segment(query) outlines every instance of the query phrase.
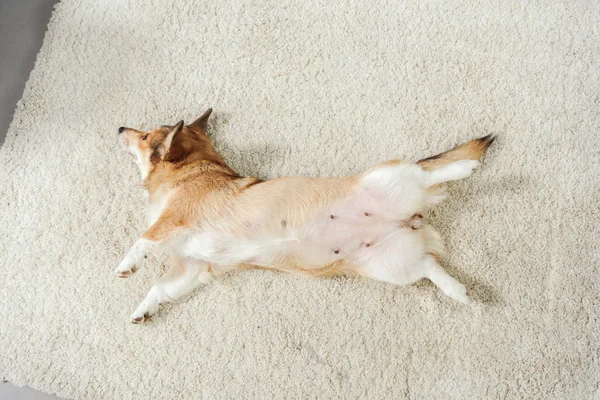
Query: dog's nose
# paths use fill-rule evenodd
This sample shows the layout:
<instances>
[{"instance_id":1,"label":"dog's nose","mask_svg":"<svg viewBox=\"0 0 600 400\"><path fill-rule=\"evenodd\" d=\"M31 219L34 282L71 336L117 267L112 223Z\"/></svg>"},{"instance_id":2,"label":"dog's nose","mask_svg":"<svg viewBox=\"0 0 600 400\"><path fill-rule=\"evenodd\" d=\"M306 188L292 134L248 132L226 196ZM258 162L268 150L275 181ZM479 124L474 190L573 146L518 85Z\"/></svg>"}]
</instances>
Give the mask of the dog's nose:
<instances>
[{"instance_id":1,"label":"dog's nose","mask_svg":"<svg viewBox=\"0 0 600 400\"><path fill-rule=\"evenodd\" d=\"M118 129L118 133L120 134L127 128L123 127L119 127Z\"/></svg>"}]
</instances>

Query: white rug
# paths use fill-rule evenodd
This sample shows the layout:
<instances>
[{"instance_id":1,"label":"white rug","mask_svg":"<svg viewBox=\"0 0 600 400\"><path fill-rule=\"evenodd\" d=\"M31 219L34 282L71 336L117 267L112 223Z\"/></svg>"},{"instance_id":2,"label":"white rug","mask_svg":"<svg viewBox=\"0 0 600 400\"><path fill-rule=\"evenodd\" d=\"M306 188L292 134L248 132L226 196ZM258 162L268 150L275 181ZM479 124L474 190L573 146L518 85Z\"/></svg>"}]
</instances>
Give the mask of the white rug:
<instances>
[{"instance_id":1,"label":"white rug","mask_svg":"<svg viewBox=\"0 0 600 400\"><path fill-rule=\"evenodd\" d=\"M600 97L600 3L593 1L372 1L123 1L66 0L59 4L0 156L0 376L14 383L78 399L277 398L506 398L569 399L592 398L600 388L600 199ZM418 159L492 132L500 134L475 176L450 186L451 197L429 217L446 238L450 256L443 263L483 305L470 307L452 301L427 282L405 288L359 279L310 280L264 271L238 272L199 290L182 302L164 307L148 326L131 325L128 317L161 272L161 259L152 260L130 280L118 280L112 271L144 227L143 199L136 167L117 145L117 128L122 125L145 128L196 117L209 105L215 109L209 132L234 170L264 178L290 174L341 175L359 172L377 162L392 158Z\"/></svg>"}]
</instances>

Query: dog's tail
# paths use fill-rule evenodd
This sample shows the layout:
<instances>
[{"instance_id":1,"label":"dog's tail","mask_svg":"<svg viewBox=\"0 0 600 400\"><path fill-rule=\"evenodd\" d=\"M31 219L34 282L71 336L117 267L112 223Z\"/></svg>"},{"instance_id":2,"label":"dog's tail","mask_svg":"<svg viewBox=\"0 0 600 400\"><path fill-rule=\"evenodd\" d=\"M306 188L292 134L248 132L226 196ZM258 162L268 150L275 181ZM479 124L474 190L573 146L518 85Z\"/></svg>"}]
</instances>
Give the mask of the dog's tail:
<instances>
[{"instance_id":1,"label":"dog's tail","mask_svg":"<svg viewBox=\"0 0 600 400\"><path fill-rule=\"evenodd\" d=\"M495 135L491 134L484 137L470 141L443 153L427 158L418 161L417 164L421 166L423 169L428 171L437 169L459 160L476 160L480 159L495 139Z\"/></svg>"}]
</instances>

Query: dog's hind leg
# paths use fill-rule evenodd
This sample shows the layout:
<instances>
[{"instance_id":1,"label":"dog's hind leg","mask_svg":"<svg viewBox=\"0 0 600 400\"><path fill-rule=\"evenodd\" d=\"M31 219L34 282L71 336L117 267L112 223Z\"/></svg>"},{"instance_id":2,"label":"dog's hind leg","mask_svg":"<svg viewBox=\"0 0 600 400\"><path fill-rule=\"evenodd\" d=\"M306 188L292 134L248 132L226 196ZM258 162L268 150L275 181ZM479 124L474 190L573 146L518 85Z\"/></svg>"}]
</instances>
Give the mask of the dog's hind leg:
<instances>
[{"instance_id":1,"label":"dog's hind leg","mask_svg":"<svg viewBox=\"0 0 600 400\"><path fill-rule=\"evenodd\" d=\"M475 160L459 160L451 163L438 169L432 171L428 173L427 187L442 183L449 181L462 179L470 176L475 168L479 165L479 161Z\"/></svg>"},{"instance_id":2,"label":"dog's hind leg","mask_svg":"<svg viewBox=\"0 0 600 400\"><path fill-rule=\"evenodd\" d=\"M361 275L397 285L408 285L425 278L429 279L448 296L463 303L469 303L469 299L466 294L466 288L437 264L435 255L421 253L421 251L442 251L440 244L436 244L436 238L430 238L426 247L418 250L418 243L410 241L410 236L404 235L404 240L399 237L397 241L391 241L374 248L374 253L360 263L357 272ZM364 251L371 251L371 247Z\"/></svg>"},{"instance_id":3,"label":"dog's hind leg","mask_svg":"<svg viewBox=\"0 0 600 400\"><path fill-rule=\"evenodd\" d=\"M447 273L443 268L439 266L434 256L426 255L423 264L423 269L425 277L427 278L442 290L442 292L453 299L463 303L468 304L470 300L466 293L466 287Z\"/></svg>"},{"instance_id":4,"label":"dog's hind leg","mask_svg":"<svg viewBox=\"0 0 600 400\"><path fill-rule=\"evenodd\" d=\"M200 260L188 258L179 258L167 273L156 282L142 302L135 311L131 317L133 323L140 323L149 318L156 313L161 303L170 302L174 301L184 296L200 285L208 283L211 277L210 264Z\"/></svg>"}]
</instances>

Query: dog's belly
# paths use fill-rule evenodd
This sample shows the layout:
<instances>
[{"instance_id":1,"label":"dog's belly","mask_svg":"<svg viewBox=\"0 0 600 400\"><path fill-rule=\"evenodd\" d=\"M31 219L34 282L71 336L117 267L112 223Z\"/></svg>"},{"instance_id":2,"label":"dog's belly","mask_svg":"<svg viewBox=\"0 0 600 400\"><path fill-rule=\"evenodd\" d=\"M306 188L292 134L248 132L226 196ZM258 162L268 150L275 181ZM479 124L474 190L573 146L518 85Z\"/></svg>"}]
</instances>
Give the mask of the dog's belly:
<instances>
[{"instance_id":1,"label":"dog's belly","mask_svg":"<svg viewBox=\"0 0 600 400\"><path fill-rule=\"evenodd\" d=\"M298 267L305 269L320 268L342 260L352 263L362 261L381 251L389 238L402 231L409 235L412 230L406 221L398 221L364 211L349 212L333 214L334 208L316 213L311 219L298 226L289 225L280 221L263 226L254 226L238 236L228 229L199 232L188 235L179 247L182 255L205 260L212 263L222 265L235 265L243 263L272 268L283 269Z\"/></svg>"},{"instance_id":2,"label":"dog's belly","mask_svg":"<svg viewBox=\"0 0 600 400\"><path fill-rule=\"evenodd\" d=\"M258 192L260 186L255 186L256 194L246 194L219 219L207 222L202 230L188 236L181 251L184 255L201 259L217 264L230 265L245 263L274 268L294 267L309 268L320 268L342 260L363 262L373 256L383 256L377 253L388 238L398 238L398 233L405 240L412 241L410 232L415 228L408 222L413 215L421 210L425 193L419 182L420 167L396 164L375 170L364 177L351 189L338 187L342 181L296 178L265 183L271 188Z\"/></svg>"},{"instance_id":3,"label":"dog's belly","mask_svg":"<svg viewBox=\"0 0 600 400\"><path fill-rule=\"evenodd\" d=\"M282 235L278 236L247 238L234 236L229 233L214 231L190 234L180 245L180 253L185 256L201 259L219 265L235 265L243 263L252 264L265 267L275 267L300 263L307 266L319 266L320 264L334 261L334 257L324 250L322 246Z\"/></svg>"}]
</instances>

